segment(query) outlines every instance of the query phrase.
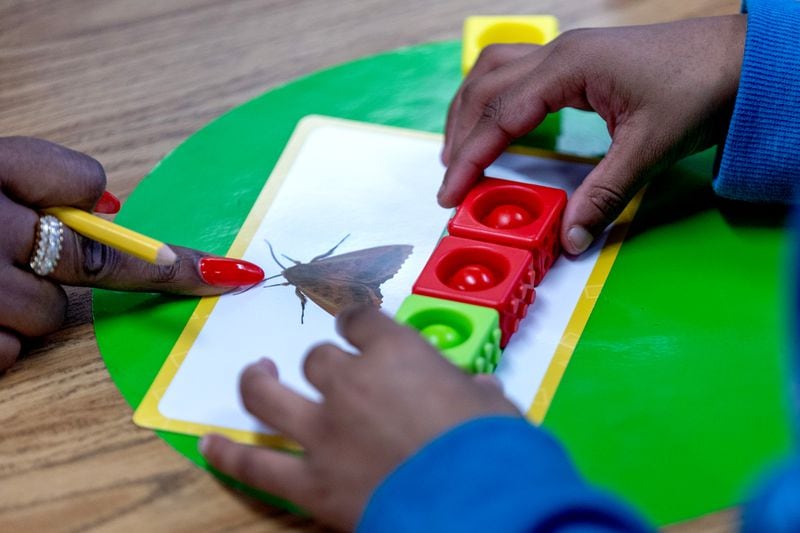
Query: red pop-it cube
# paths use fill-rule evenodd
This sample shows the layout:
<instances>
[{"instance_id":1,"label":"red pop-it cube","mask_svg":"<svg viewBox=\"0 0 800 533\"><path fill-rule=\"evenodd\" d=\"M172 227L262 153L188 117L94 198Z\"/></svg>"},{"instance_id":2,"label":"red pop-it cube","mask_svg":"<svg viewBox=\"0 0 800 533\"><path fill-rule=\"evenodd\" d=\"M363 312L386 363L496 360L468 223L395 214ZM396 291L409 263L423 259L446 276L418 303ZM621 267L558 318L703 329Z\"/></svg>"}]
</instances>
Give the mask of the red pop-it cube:
<instances>
[{"instance_id":1,"label":"red pop-it cube","mask_svg":"<svg viewBox=\"0 0 800 533\"><path fill-rule=\"evenodd\" d=\"M412 290L415 294L462 302L496 309L500 316L500 327L502 331L501 347L505 346L513 333L517 331L521 319L526 315L528 306L535 300L534 275L532 254L527 250L499 245L494 243L449 236L442 239L422 271Z\"/></svg>"},{"instance_id":2,"label":"red pop-it cube","mask_svg":"<svg viewBox=\"0 0 800 533\"><path fill-rule=\"evenodd\" d=\"M567 202L567 193L560 189L487 177L477 184L468 194L448 224L448 230L451 235L495 243L529 250L533 255L536 286L540 283L560 252L559 232L562 215Z\"/></svg>"}]
</instances>

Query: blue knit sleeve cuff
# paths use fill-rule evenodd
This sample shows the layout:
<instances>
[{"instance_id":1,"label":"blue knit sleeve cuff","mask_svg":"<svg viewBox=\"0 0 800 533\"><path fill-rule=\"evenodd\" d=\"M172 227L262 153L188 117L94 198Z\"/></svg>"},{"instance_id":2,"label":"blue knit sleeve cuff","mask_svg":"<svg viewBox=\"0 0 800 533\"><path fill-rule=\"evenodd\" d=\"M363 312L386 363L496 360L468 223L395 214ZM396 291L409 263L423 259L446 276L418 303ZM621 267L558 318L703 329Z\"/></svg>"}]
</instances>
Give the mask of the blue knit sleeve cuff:
<instances>
[{"instance_id":1,"label":"blue knit sleeve cuff","mask_svg":"<svg viewBox=\"0 0 800 533\"><path fill-rule=\"evenodd\" d=\"M748 23L741 77L733 114L714 186L716 192L721 196L738 200L788 203L792 201L796 184L800 181L800 2L793 0L748 0L745 7L748 14Z\"/></svg>"},{"instance_id":2,"label":"blue knit sleeve cuff","mask_svg":"<svg viewBox=\"0 0 800 533\"><path fill-rule=\"evenodd\" d=\"M452 429L435 439L403 463L383 481L373 494L357 529L362 532L382 532L455 531L464 532L509 531L649 531L644 523L616 499L590 486L577 474L564 451L553 438L521 417L496 416L474 419Z\"/></svg>"}]
</instances>

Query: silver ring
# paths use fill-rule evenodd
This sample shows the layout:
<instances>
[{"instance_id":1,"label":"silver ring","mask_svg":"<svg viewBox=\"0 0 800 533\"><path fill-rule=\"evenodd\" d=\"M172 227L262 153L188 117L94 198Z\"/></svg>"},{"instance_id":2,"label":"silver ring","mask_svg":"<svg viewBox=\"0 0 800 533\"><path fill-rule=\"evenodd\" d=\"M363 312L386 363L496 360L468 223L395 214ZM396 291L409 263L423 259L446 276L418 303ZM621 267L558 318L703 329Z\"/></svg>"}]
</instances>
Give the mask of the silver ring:
<instances>
[{"instance_id":1,"label":"silver ring","mask_svg":"<svg viewBox=\"0 0 800 533\"><path fill-rule=\"evenodd\" d=\"M40 276L47 276L55 270L60 258L63 242L64 230L62 222L57 218L51 215L45 215L40 218L37 229L34 250L29 263L33 272Z\"/></svg>"}]
</instances>

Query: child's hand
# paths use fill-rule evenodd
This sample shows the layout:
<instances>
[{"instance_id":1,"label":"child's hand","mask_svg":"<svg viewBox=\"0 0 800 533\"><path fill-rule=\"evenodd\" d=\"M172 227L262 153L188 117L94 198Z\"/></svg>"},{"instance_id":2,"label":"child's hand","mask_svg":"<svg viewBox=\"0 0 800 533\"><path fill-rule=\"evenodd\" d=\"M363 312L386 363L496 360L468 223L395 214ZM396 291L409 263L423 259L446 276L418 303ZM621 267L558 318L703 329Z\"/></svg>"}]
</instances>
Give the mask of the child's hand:
<instances>
[{"instance_id":1,"label":"child's hand","mask_svg":"<svg viewBox=\"0 0 800 533\"><path fill-rule=\"evenodd\" d=\"M375 309L363 308L342 312L337 321L338 330L361 354L353 356L330 344L321 345L310 352L305 361L305 375L324 397L320 404L307 400L280 383L274 363L266 359L249 367L241 377L242 396L246 408L265 423L301 444L307 452L302 456L237 444L219 436L206 436L201 443L201 451L213 467L250 485L295 502L320 520L339 528L352 529L361 515L371 494L381 480L401 462L434 437L456 424L478 416L493 414L521 415L490 380L476 380L466 375L444 359L414 331L395 323Z\"/></svg>"},{"instance_id":2,"label":"child's hand","mask_svg":"<svg viewBox=\"0 0 800 533\"><path fill-rule=\"evenodd\" d=\"M56 206L72 206L92 211L105 191L106 179L102 166L91 157L42 140L15 137L0 139L0 372L10 366L18 358L23 338L40 336L58 329L64 318L67 300L60 284L93 286L124 290L156 291L198 295L216 294L229 290L235 281L220 286L220 260L186 248L172 247L179 259L174 265L157 267L80 236L64 227L60 255L54 269L48 273L35 274L30 265L32 255L38 248L37 228L40 224L40 209ZM259 268L250 274L249 284L260 280Z\"/></svg>"},{"instance_id":3,"label":"child's hand","mask_svg":"<svg viewBox=\"0 0 800 533\"><path fill-rule=\"evenodd\" d=\"M563 218L561 241L569 253L582 253L600 231L613 221L653 173L680 158L723 141L737 89L743 53L746 17L740 15L690 20L650 26L569 31L544 47L525 45L498 45L486 49L454 98L447 121L443 161L448 167L438 201L445 207L457 206L473 183L513 140L539 126L547 114L566 107L596 111L606 122L613 141L608 154L571 197Z\"/></svg>"}]
</instances>

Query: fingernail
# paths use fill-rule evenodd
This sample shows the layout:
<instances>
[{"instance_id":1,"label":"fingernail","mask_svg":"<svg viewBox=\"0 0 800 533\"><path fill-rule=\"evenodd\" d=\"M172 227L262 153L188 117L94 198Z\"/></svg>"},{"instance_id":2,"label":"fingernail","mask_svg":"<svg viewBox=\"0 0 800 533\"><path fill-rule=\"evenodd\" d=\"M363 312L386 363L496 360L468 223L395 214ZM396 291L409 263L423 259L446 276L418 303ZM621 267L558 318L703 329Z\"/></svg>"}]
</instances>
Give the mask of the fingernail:
<instances>
[{"instance_id":1,"label":"fingernail","mask_svg":"<svg viewBox=\"0 0 800 533\"><path fill-rule=\"evenodd\" d=\"M576 253L580 254L586 250L591 244L593 240L593 236L582 226L572 226L567 233L567 238L572 245Z\"/></svg>"},{"instance_id":2,"label":"fingernail","mask_svg":"<svg viewBox=\"0 0 800 533\"><path fill-rule=\"evenodd\" d=\"M94 212L104 214L116 214L121 209L121 202L117 197L108 191L104 191L100 198L95 205Z\"/></svg>"},{"instance_id":3,"label":"fingernail","mask_svg":"<svg viewBox=\"0 0 800 533\"><path fill-rule=\"evenodd\" d=\"M437 194L437 201L440 206L444 208L451 208L456 206L452 202L446 201L445 197L447 193L447 186L443 183L439 190Z\"/></svg>"},{"instance_id":4,"label":"fingernail","mask_svg":"<svg viewBox=\"0 0 800 533\"><path fill-rule=\"evenodd\" d=\"M440 161L446 166L447 166L449 158L449 150L447 145L445 144L440 154Z\"/></svg>"},{"instance_id":5,"label":"fingernail","mask_svg":"<svg viewBox=\"0 0 800 533\"><path fill-rule=\"evenodd\" d=\"M275 363L271 359L264 357L257 361L256 365L263 370L267 372L276 379L278 379L278 369Z\"/></svg>"},{"instance_id":6,"label":"fingernail","mask_svg":"<svg viewBox=\"0 0 800 533\"><path fill-rule=\"evenodd\" d=\"M199 261L198 265L200 277L206 284L219 287L238 287L252 285L261 281L264 279L264 271L258 266L249 262L235 259L215 257L204 257Z\"/></svg>"},{"instance_id":7,"label":"fingernail","mask_svg":"<svg viewBox=\"0 0 800 533\"><path fill-rule=\"evenodd\" d=\"M201 455L205 456L207 452L208 448L209 442L208 436L202 436L198 443L198 449L201 454Z\"/></svg>"}]
</instances>

